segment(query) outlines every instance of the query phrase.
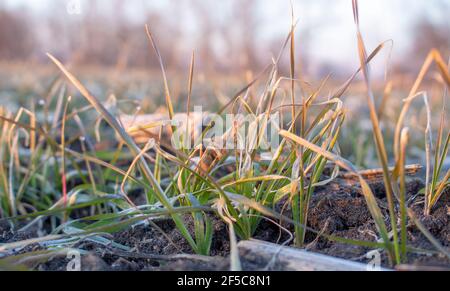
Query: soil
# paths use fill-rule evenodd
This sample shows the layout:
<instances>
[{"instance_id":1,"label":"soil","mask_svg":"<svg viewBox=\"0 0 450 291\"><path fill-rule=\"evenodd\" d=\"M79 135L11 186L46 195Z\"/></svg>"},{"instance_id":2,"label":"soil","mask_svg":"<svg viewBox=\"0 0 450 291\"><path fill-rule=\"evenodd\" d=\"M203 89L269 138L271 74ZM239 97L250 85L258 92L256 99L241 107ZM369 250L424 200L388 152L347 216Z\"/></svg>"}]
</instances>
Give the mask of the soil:
<instances>
[{"instance_id":1,"label":"soil","mask_svg":"<svg viewBox=\"0 0 450 291\"><path fill-rule=\"evenodd\" d=\"M228 256L230 251L228 227L216 217L211 216L214 227L214 235L211 248L211 257L194 256L187 242L176 229L172 221L165 219L156 220L149 224L142 224L114 234L111 241L129 247L130 251L123 251L111 246L106 246L85 240L72 247L87 251L81 257L82 270L124 270L128 271L145 270L229 270L229 261ZM372 241L378 239L375 225L370 215L360 189L355 182L338 178L327 185L316 189L311 201L308 217L308 226L320 232L350 239ZM450 233L449 212L450 188L445 192L430 216L423 216L423 196L415 194L425 185L420 179L410 178L407 183L409 205L421 222L442 245L446 249L450 251ZM366 254L372 249L330 241L311 232L307 232L305 248L310 251L361 262L367 262L372 258ZM262 220L255 234L255 238L271 242L292 245L291 236L277 225L267 220ZM450 260L441 254L429 254L409 253L407 264L424 268L434 267L450 268ZM409 246L425 250L436 250L433 246L410 220L407 228ZM0 244L32 238L37 236L36 230L19 233L12 231L9 224L2 222L0 226ZM70 260L63 256L57 256L42 262L36 262L29 266L37 270L66 270ZM387 203L382 182L376 181L370 184L377 198L383 213L387 216ZM261 270L267 266L264 262L251 262L241 257L243 270ZM289 217L291 211L284 200L276 205L276 210ZM19 254L44 249L35 243L19 251ZM382 266L389 267L390 263L385 251L381 251ZM191 216L184 217L193 232ZM283 266L274 264L272 268L276 270L283 270ZM292 226L282 223L283 227L292 232Z\"/></svg>"}]
</instances>

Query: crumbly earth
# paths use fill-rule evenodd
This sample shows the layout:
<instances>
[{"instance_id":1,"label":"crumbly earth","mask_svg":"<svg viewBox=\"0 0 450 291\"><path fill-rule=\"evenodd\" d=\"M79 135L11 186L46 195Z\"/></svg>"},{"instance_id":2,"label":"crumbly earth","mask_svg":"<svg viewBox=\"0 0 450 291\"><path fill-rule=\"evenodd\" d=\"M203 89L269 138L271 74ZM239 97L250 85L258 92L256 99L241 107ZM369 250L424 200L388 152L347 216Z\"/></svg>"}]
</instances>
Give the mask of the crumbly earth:
<instances>
[{"instance_id":1,"label":"crumbly earth","mask_svg":"<svg viewBox=\"0 0 450 291\"><path fill-rule=\"evenodd\" d=\"M153 224L141 225L113 234L111 241L129 247L131 251L122 251L112 246L101 245L87 240L80 242L72 247L87 251L82 255L81 262L82 270L227 270L229 266L228 256L230 251L228 227L219 219L212 216L214 234L211 250L211 257L195 256L186 241L176 229L172 221L167 219L156 220ZM358 185L350 181L338 179L327 185L317 188L312 198L308 216L308 226L322 233L357 240L374 241L378 239L376 229ZM423 216L423 196L415 194L424 186L420 179L410 179L407 184L409 205L419 219L444 248L450 251L450 233L449 210L450 188L444 194L430 216ZM310 251L361 262L367 262L372 258L366 254L371 251L369 248L330 241L311 232L307 232L305 248ZM269 220L262 220L255 234L256 239L292 245L291 235L287 231L293 232L292 226L282 223L283 229ZM407 264L421 267L450 268L450 260L439 254L422 253L409 253ZM70 259L63 255L58 255L41 261L29 262L29 267L38 270L66 270ZM430 251L435 249L429 241L410 220L408 226L408 241L411 247ZM36 230L19 233L11 231L10 225L3 222L0 226L0 244L36 237ZM383 212L387 218L387 204L383 184L375 181L371 185ZM245 270L260 270L266 267L265 263L248 262L242 257L242 265ZM277 204L275 209L287 217L291 215L289 207L284 200ZM32 244L15 254L46 250L38 244ZM385 252L381 252L382 265L389 266L390 262ZM192 232L193 230L191 216L184 216ZM277 270L283 270L283 266L275 265L271 267Z\"/></svg>"}]
</instances>

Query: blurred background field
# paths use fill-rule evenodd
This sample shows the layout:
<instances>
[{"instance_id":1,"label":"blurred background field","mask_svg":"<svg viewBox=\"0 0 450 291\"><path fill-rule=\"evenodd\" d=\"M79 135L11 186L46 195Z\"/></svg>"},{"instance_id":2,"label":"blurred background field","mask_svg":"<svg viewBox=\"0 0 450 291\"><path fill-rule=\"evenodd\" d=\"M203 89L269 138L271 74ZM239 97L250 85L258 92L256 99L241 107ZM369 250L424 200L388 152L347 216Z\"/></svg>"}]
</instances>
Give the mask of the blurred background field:
<instances>
[{"instance_id":1,"label":"blurred background field","mask_svg":"<svg viewBox=\"0 0 450 291\"><path fill-rule=\"evenodd\" d=\"M64 61L82 65L97 65L121 68L139 67L147 70L158 68L157 60L151 57L146 39L142 36L144 23L148 23L158 40L158 46L163 53L166 66L173 69L186 69L191 51L195 50L198 56L197 69L202 71L229 72L241 72L245 70L262 68L278 50L291 24L290 1L251 0L247 1L200 1L196 0L168 1L117 0L109 1L67 0L63 1L47 0L26 1L22 0L5 0L0 4L1 34L0 58L4 61L35 61L41 63L48 63L43 52L51 52ZM392 39L395 43L392 55L392 64L396 71L416 71L431 48L436 48L444 54L448 52L450 29L448 14L450 4L444 0L429 1L383 0L381 1L361 1L361 17L366 20L362 25L368 47L374 47L384 40ZM315 1L293 0L295 16L300 20L296 34L298 43L296 52L302 65L302 72L315 78L333 71L334 75L344 77L358 65L350 1L340 0L331 2L323 0ZM281 65L289 64L287 59Z\"/></svg>"},{"instance_id":2,"label":"blurred background field","mask_svg":"<svg viewBox=\"0 0 450 291\"><path fill-rule=\"evenodd\" d=\"M145 36L143 23L149 23L166 64L176 111L185 111L190 53L195 50L196 62L192 104L203 105L210 111L216 110L265 67L278 52L291 26L290 5L289 1L179 1L57 1L45 0L33 1L7 0L0 3L0 87L1 105L13 112L21 106L35 106L45 101L51 83L59 75L44 54L50 52L68 64L72 70L98 98L105 100L113 94L118 100L124 99L134 101L118 107L125 112L132 113L137 105L145 114L160 111L164 108L163 85L158 63ZM448 15L450 7L449 1L361 1L361 17L365 19L362 28L367 36L366 41L370 51L382 42L388 41L387 45L372 64L373 78L377 100L383 111L383 126L389 137L400 106L430 49L438 48L445 58L449 56L450 26ZM330 73L330 78L322 92L323 99L342 84L358 66L357 51L349 1L321 1L293 1L295 15L299 20L296 36L297 72L304 85L298 99L309 89L316 88ZM361 80L357 78L343 99L348 110L346 123L341 138L342 154L362 167L373 166L374 154L370 140L371 132L364 96L365 89ZM413 128L411 158L423 163L423 140L426 115L422 100L417 99L407 120ZM433 107L437 110L442 107L443 91L438 74L428 74L423 87L428 93ZM387 78L391 83L392 91L388 106L381 105ZM285 54L279 64L280 74L289 75L289 56ZM265 84L260 83L251 90L255 97ZM439 114L434 114L433 128L439 124ZM69 94L77 95L77 91L69 86ZM289 87L286 81L286 94Z\"/></svg>"}]
</instances>

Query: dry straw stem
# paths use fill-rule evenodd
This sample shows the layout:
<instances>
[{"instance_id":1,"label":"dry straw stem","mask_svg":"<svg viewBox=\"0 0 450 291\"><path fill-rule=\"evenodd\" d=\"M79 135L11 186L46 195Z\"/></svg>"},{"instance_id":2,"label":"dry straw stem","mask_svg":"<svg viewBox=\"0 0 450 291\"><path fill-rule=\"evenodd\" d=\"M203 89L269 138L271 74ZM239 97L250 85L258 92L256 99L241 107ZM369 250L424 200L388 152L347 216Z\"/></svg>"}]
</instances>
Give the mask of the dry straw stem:
<instances>
[{"instance_id":1,"label":"dry straw stem","mask_svg":"<svg viewBox=\"0 0 450 291\"><path fill-rule=\"evenodd\" d=\"M163 77L165 93L166 105L168 109L170 119L172 119L174 115L174 112L171 97L169 88L166 74L162 57L158 48L154 40L148 25L146 23L145 27L148 38L157 56L160 66Z\"/></svg>"},{"instance_id":2,"label":"dry straw stem","mask_svg":"<svg viewBox=\"0 0 450 291\"><path fill-rule=\"evenodd\" d=\"M66 207L67 199L67 186L66 165L66 158L65 151L62 151L62 158L61 163L62 163L61 167L62 175L61 174L62 182L61 180L62 186L62 191L64 204ZM63 120L61 128L61 147L65 149L66 142L65 137L66 117L71 99L73 97L69 96L65 105L63 113Z\"/></svg>"},{"instance_id":3,"label":"dry straw stem","mask_svg":"<svg viewBox=\"0 0 450 291\"><path fill-rule=\"evenodd\" d=\"M186 137L184 138L188 138L189 134L188 131L190 127L189 126L190 109L191 105L191 99L193 84L194 74L195 58L195 54L193 50L191 58L189 73L188 86L187 104L186 107L187 119L187 123L186 130L187 128Z\"/></svg>"},{"instance_id":4,"label":"dry straw stem","mask_svg":"<svg viewBox=\"0 0 450 291\"><path fill-rule=\"evenodd\" d=\"M450 86L450 75L448 69L448 67L443 60L441 54L436 49L432 49L428 55L422 66L417 78L414 83L403 106L398 119L395 130L394 139L394 153L397 160L399 153L399 148L401 128L403 127L403 122L409 109L413 99L412 97L416 95L419 88L425 77L425 76L433 61L437 64L440 73L448 89Z\"/></svg>"},{"instance_id":5,"label":"dry straw stem","mask_svg":"<svg viewBox=\"0 0 450 291\"><path fill-rule=\"evenodd\" d=\"M430 199L431 195L430 190L430 184L431 162L431 157L432 139L431 116L431 109L428 100L427 94L425 92L423 96L424 102L426 108L427 122L425 130L425 143L426 165L426 169L425 192L425 213L427 213L427 209L429 209Z\"/></svg>"},{"instance_id":6,"label":"dry straw stem","mask_svg":"<svg viewBox=\"0 0 450 291\"><path fill-rule=\"evenodd\" d=\"M14 191L15 187L13 182L17 179L14 177L20 175L20 160L18 148L19 140L19 134L22 133L25 135L26 143L29 147L31 152L34 152L36 148L36 133L32 130L27 131L27 129L17 125L24 114L28 116L30 120L29 123L29 127L33 127L36 126L36 119L35 114L31 111L21 107L18 111L12 123L8 124L8 122L4 124L2 132L4 132L0 141L1 147L7 146L9 153L9 166L8 177L6 177L6 170L2 167L0 171L1 178L3 182L4 193L7 194L8 203L10 208L9 211L11 215L16 215L18 211L21 211L20 206L18 203L21 192L22 184L17 192Z\"/></svg>"},{"instance_id":7,"label":"dry straw stem","mask_svg":"<svg viewBox=\"0 0 450 291\"><path fill-rule=\"evenodd\" d=\"M358 0L353 0L353 10L355 23L357 32L357 36L359 56L365 83L366 86L367 100L369 106L374 138L378 157L383 170L383 178L385 186L391 225L393 233L395 257L391 255L391 259L395 259L396 263L400 263L400 253L398 241L397 222L394 200L394 193L389 170L388 159L384 141L379 122L377 112L375 107L375 103L370 81L369 68L366 62L366 51L361 32L359 23Z\"/></svg>"},{"instance_id":8,"label":"dry straw stem","mask_svg":"<svg viewBox=\"0 0 450 291\"><path fill-rule=\"evenodd\" d=\"M401 236L401 257L402 261L406 260L407 250L407 245L406 247L407 239L407 220L406 197L405 165L406 153L406 147L408 143L409 137L409 128L404 128L401 133L401 148L399 160L399 165L400 187L400 214Z\"/></svg>"},{"instance_id":9,"label":"dry straw stem","mask_svg":"<svg viewBox=\"0 0 450 291\"><path fill-rule=\"evenodd\" d=\"M440 177L443 165L447 156L450 144L450 130L448 133L446 138L443 143L444 135L444 130L446 119L447 100L448 94L448 87L446 87L443 96L443 102L442 106L440 122L436 144L435 149L435 153L434 162L431 185L426 193L426 198L425 202L427 207L425 209L425 215L429 215L433 207L437 202L443 193L445 188L450 182L450 168L447 172L443 179L439 183L439 177Z\"/></svg>"},{"instance_id":10,"label":"dry straw stem","mask_svg":"<svg viewBox=\"0 0 450 291\"><path fill-rule=\"evenodd\" d=\"M292 104L295 104L295 30L294 13L293 4L291 0L291 17L292 25L291 23L290 53L290 65L291 87L291 95L292 111L291 116L293 124L292 131L295 132L295 117L296 115L295 110L295 106Z\"/></svg>"},{"instance_id":11,"label":"dry straw stem","mask_svg":"<svg viewBox=\"0 0 450 291\"><path fill-rule=\"evenodd\" d=\"M426 92L423 91L416 94L405 100L404 99L405 103L414 101L413 100L417 97L422 95L426 111L426 116L425 139L425 151L426 163L425 186L425 202L424 211L426 215L430 208L429 206L431 202L431 198L433 190L433 184L430 185L431 165L431 155L432 141L431 112L431 108L428 100L428 96ZM402 146L400 139L400 147ZM401 170L398 166L399 172ZM434 176L433 177L433 181L435 181ZM400 159L400 155L398 159ZM402 148L399 149L402 150Z\"/></svg>"}]
</instances>

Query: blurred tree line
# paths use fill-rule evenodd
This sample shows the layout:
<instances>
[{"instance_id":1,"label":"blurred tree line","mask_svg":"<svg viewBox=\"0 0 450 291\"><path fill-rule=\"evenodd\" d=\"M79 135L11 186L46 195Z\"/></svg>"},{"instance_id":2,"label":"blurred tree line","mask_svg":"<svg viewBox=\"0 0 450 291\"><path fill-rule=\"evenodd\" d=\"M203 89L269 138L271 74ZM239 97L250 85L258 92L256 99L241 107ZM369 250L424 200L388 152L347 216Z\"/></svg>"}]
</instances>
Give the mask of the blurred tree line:
<instances>
[{"instance_id":1,"label":"blurred tree line","mask_svg":"<svg viewBox=\"0 0 450 291\"><path fill-rule=\"evenodd\" d=\"M187 43L195 42L197 58L200 66L215 66L207 69L225 70L248 68L255 68L260 66L254 37L258 20L256 15L252 11L256 0L242 1L232 1L229 12L236 17L231 25L218 22L210 11L215 8L214 2L197 0L187 1L170 1L168 9L171 15L164 15L154 9L150 9L144 1L133 3L140 5L139 9L145 12L145 20L138 23L133 22L126 13L126 0L111 0L113 8L110 13L104 11L101 1L89 0L89 10L83 5L80 15L67 15L66 10L67 1L54 2L51 10L60 13L50 13L44 17L33 17L32 12L22 9L7 9L0 4L0 60L12 61L33 59L44 60L44 51L51 51L60 57L73 63L125 67L158 67L157 59L149 56L149 45L142 23L149 23L167 67L175 68L184 67L189 63L190 53L185 54ZM186 34L186 30L176 21L183 17L182 12L189 8L197 26L196 39L192 39L192 35ZM227 46L220 47L217 42L226 42Z\"/></svg>"},{"instance_id":2,"label":"blurred tree line","mask_svg":"<svg viewBox=\"0 0 450 291\"><path fill-rule=\"evenodd\" d=\"M108 0L109 11L105 11L105 4L98 0L88 0L88 10L84 1L81 15L67 15L66 10L67 1L53 1L45 17L35 17L32 12L25 9L8 9L0 3L0 60L7 61L46 60L44 52L50 51L66 61L78 64L100 65L121 68L131 67L158 68L157 58L151 57L148 43L142 23L149 23L167 66L174 69L187 68L190 56L189 50L195 47L197 58L197 67L206 70L227 71L262 68L279 49L285 36L275 35L268 41L261 42L263 32L258 28L264 20L255 11L257 0L238 1L240 0L227 1L226 11L217 11L217 1L190 0L186 1L165 1L167 15L156 9L151 9L147 1L133 1L135 7L144 17L143 21L133 21L127 9L127 0ZM447 57L449 53L450 26L448 16L450 9L449 1L435 0L436 12L444 15L444 21L433 21L433 15L418 19L413 28L413 41L410 49L405 56L408 60L405 65L397 65L398 70L405 70L422 62L427 52L433 47L439 48ZM309 24L302 23L302 65L307 66L309 50L305 40L320 23ZM228 22L220 18L227 13Z\"/></svg>"}]
</instances>

